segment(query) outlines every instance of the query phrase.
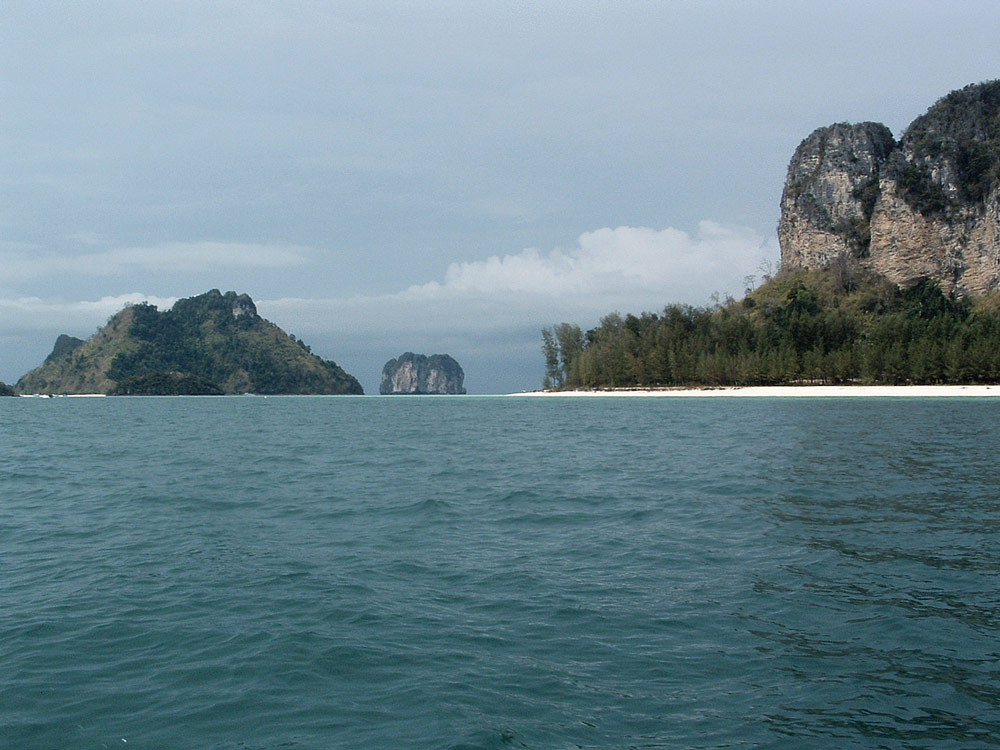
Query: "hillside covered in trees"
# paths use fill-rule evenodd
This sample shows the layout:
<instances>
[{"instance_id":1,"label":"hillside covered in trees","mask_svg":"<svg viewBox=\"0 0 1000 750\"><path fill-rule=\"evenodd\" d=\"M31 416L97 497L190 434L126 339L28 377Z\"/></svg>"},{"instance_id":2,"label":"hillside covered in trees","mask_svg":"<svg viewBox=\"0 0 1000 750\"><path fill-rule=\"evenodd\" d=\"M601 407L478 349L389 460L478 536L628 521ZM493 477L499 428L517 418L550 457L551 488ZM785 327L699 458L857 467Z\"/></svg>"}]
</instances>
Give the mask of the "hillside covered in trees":
<instances>
[{"instance_id":1,"label":"hillside covered in trees","mask_svg":"<svg viewBox=\"0 0 1000 750\"><path fill-rule=\"evenodd\" d=\"M49 394L99 393L142 395L238 393L279 394L362 394L358 381L334 363L313 355L307 345L258 315L250 296L214 291L177 301L171 309L163 311L145 303L124 308L87 341L60 335L52 352L42 365L21 378L16 385L17 392Z\"/></svg>"},{"instance_id":2,"label":"hillside covered in trees","mask_svg":"<svg viewBox=\"0 0 1000 750\"><path fill-rule=\"evenodd\" d=\"M547 388L583 388L865 383L893 384L1000 383L1000 294L961 299L943 294L937 280L925 279L901 289L884 277L842 258L823 270L793 270L779 273L744 298L706 307L670 305L658 313L606 315L597 327L584 333L578 325L565 322L542 331L546 370L543 386Z\"/></svg>"}]
</instances>

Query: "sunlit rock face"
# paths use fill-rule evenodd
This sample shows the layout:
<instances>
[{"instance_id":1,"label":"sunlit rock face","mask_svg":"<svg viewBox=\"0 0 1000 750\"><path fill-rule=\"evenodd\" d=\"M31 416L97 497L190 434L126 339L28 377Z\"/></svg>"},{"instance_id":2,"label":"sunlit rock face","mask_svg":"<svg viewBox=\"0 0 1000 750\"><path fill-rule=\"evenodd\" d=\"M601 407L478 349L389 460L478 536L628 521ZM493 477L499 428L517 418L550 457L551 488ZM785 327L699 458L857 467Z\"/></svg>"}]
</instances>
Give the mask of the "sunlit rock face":
<instances>
[{"instance_id":1,"label":"sunlit rock face","mask_svg":"<svg viewBox=\"0 0 1000 750\"><path fill-rule=\"evenodd\" d=\"M389 361L384 365L380 389L380 395L456 395L467 393L463 386L464 372L456 360L448 355L437 354L429 356L407 352L397 358Z\"/></svg>"},{"instance_id":2,"label":"sunlit rock face","mask_svg":"<svg viewBox=\"0 0 1000 750\"><path fill-rule=\"evenodd\" d=\"M782 265L787 268L803 268L822 267L844 253L859 256L867 254L870 237L869 225L878 191L880 171L896 145L891 133L883 124L862 123L856 125L838 124L816 130L799 145L790 164L782 197L778 235L782 250Z\"/></svg>"},{"instance_id":3,"label":"sunlit rock face","mask_svg":"<svg viewBox=\"0 0 1000 750\"><path fill-rule=\"evenodd\" d=\"M819 268L846 256L904 286L926 277L937 279L945 292L979 295L1000 289L1000 80L971 86L948 94L909 126L898 143L881 124L835 125L815 131L799 145L790 164L782 199L778 233L783 268Z\"/></svg>"}]
</instances>

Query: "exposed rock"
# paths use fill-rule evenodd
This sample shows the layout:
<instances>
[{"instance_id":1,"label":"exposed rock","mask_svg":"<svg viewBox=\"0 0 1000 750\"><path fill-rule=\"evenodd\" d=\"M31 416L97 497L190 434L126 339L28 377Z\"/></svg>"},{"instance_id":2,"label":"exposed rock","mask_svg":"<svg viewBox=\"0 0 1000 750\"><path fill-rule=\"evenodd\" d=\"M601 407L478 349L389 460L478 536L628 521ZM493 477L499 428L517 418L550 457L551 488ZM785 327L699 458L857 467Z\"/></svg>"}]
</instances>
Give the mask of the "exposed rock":
<instances>
[{"instance_id":1,"label":"exposed rock","mask_svg":"<svg viewBox=\"0 0 1000 750\"><path fill-rule=\"evenodd\" d=\"M820 268L842 255L853 256L863 265L904 286L925 277L937 279L946 292L977 295L1000 289L1000 80L966 87L947 95L911 124L897 144L886 129L878 124L836 125L815 131L797 149L790 164L783 197L779 231L782 265L788 268Z\"/></svg>"},{"instance_id":2,"label":"exposed rock","mask_svg":"<svg viewBox=\"0 0 1000 750\"><path fill-rule=\"evenodd\" d=\"M845 252L859 257L867 255L870 236L869 225L878 191L879 173L896 144L891 133L884 125L869 122L855 125L838 124L816 130L799 145L790 164L781 202L781 217L778 234L782 249L782 264L788 268L821 267Z\"/></svg>"},{"instance_id":3,"label":"exposed rock","mask_svg":"<svg viewBox=\"0 0 1000 750\"><path fill-rule=\"evenodd\" d=\"M69 355L83 344L84 340L71 336L65 334L61 334L56 341L52 351L44 361L48 363Z\"/></svg>"},{"instance_id":4,"label":"exposed rock","mask_svg":"<svg viewBox=\"0 0 1000 750\"><path fill-rule=\"evenodd\" d=\"M390 360L384 365L380 389L380 395L394 395L465 394L464 382L464 373L458 362L449 355L435 354L429 357L425 355L406 352L397 359Z\"/></svg>"},{"instance_id":5,"label":"exposed rock","mask_svg":"<svg viewBox=\"0 0 1000 750\"><path fill-rule=\"evenodd\" d=\"M232 309L232 314L235 320L246 315L253 320L258 317L257 308L248 294L243 294L238 296L233 300Z\"/></svg>"},{"instance_id":6,"label":"exposed rock","mask_svg":"<svg viewBox=\"0 0 1000 750\"><path fill-rule=\"evenodd\" d=\"M359 382L334 363L312 354L306 345L259 316L250 296L212 290L205 294L177 301L170 310L162 311L147 303L125 307L88 341L77 344L69 337L61 337L43 365L22 377L15 388L20 393L63 394L86 393L205 393L216 391L231 394L248 392L266 394L362 394Z\"/></svg>"}]
</instances>

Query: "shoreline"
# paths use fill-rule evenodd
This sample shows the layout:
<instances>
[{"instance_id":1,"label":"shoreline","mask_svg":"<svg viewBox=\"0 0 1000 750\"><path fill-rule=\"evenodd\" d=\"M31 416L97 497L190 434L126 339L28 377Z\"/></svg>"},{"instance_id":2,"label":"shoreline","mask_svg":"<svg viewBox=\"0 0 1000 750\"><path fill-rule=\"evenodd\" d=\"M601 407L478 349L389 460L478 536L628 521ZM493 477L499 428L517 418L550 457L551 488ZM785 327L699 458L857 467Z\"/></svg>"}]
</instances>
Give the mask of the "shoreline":
<instances>
[{"instance_id":1,"label":"shoreline","mask_svg":"<svg viewBox=\"0 0 1000 750\"><path fill-rule=\"evenodd\" d=\"M994 385L905 385L899 386L867 385L811 385L789 386L728 386L697 388L631 388L590 390L538 391L508 394L512 396L537 397L650 397L705 398L719 397L744 398L776 397L783 398L850 398L863 397L896 398L991 397L1000 398L1000 384Z\"/></svg>"}]
</instances>

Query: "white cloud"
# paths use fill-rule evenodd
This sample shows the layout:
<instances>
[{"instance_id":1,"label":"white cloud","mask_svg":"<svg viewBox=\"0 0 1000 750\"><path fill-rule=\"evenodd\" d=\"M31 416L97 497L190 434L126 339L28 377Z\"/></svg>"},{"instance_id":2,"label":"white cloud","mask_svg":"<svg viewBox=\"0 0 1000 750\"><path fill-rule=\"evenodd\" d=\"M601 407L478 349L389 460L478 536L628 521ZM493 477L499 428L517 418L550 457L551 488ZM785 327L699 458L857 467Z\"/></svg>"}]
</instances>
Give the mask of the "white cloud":
<instances>
[{"instance_id":1,"label":"white cloud","mask_svg":"<svg viewBox=\"0 0 1000 750\"><path fill-rule=\"evenodd\" d=\"M119 275L131 271L190 274L219 270L244 269L272 269L303 265L309 261L310 250L304 247L282 244L262 244L201 241L189 243L163 243L147 247L120 248L76 255L40 254L0 250L0 258L6 280L24 279L66 274L79 274L91 276Z\"/></svg>"},{"instance_id":2,"label":"white cloud","mask_svg":"<svg viewBox=\"0 0 1000 750\"><path fill-rule=\"evenodd\" d=\"M335 299L307 299L289 298L260 301L259 308L281 325L294 325L305 331L336 331L346 334L375 335L385 331L486 332L579 319L583 323L615 310L626 312L655 311L670 303L707 304L713 292L742 295L745 277L756 273L761 261L777 256L773 238L766 239L748 230L729 228L707 221L700 224L697 236L672 228L659 230L643 227L604 228L581 234L575 248L543 252L534 248L480 261L452 263L441 280L413 286L396 294Z\"/></svg>"},{"instance_id":3,"label":"white cloud","mask_svg":"<svg viewBox=\"0 0 1000 750\"><path fill-rule=\"evenodd\" d=\"M176 301L177 297L159 297L137 293L115 296L108 296L92 301L67 301L34 297L23 297L11 299L0 299L0 318L3 322L2 333L16 333L36 331L55 331L80 334L103 324L113 315L127 305L146 301L162 309L169 309Z\"/></svg>"},{"instance_id":4,"label":"white cloud","mask_svg":"<svg viewBox=\"0 0 1000 750\"><path fill-rule=\"evenodd\" d=\"M652 292L691 300L691 291L708 294L734 279L733 270L745 270L747 275L759 264L765 245L761 238L747 230L726 228L713 222L701 222L697 236L672 228L660 230L642 227L603 228L580 235L577 247L568 251L557 249L545 254L531 247L515 255L493 256L484 261L453 263L448 268L443 282L434 282L409 288L406 293L416 298L470 294L487 295L525 293L554 297L579 294L604 295Z\"/></svg>"}]
</instances>

